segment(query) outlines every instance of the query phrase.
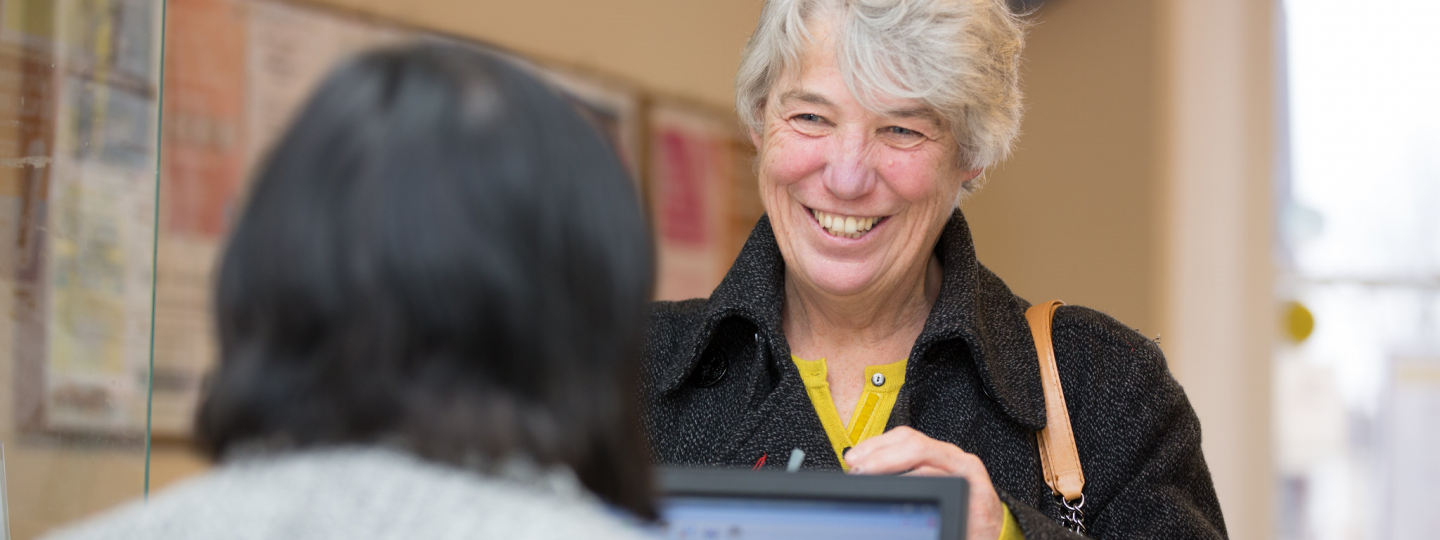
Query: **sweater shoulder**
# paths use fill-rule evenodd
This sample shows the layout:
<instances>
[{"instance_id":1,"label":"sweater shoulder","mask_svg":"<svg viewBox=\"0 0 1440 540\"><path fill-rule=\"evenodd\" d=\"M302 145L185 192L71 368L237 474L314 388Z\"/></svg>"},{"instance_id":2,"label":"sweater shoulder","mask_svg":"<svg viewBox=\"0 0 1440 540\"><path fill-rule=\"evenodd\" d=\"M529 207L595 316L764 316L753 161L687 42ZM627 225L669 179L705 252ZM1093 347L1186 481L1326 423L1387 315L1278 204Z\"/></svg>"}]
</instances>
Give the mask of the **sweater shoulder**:
<instances>
[{"instance_id":1,"label":"sweater shoulder","mask_svg":"<svg viewBox=\"0 0 1440 540\"><path fill-rule=\"evenodd\" d=\"M206 474L156 494L146 502L137 501L47 537L51 540L116 540L130 538L169 539L202 538L210 540L256 538L364 539L407 537L445 539L480 537L539 539L580 537L638 540L644 536L605 511L593 497L564 481L554 491L549 484L510 481L379 450L354 449L303 453L225 464Z\"/></svg>"}]
</instances>

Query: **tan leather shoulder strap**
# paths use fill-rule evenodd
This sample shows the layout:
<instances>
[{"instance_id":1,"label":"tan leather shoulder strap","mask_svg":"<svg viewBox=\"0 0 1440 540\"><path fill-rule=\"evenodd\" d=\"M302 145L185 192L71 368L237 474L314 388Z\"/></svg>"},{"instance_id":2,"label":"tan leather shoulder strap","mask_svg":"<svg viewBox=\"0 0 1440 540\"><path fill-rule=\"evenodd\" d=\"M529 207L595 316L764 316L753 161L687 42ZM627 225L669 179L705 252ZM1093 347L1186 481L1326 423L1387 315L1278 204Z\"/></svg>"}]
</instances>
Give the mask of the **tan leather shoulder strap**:
<instances>
[{"instance_id":1,"label":"tan leather shoulder strap","mask_svg":"<svg viewBox=\"0 0 1440 540\"><path fill-rule=\"evenodd\" d=\"M1038 357L1047 418L1046 427L1037 433L1037 441L1045 480L1055 493L1061 495L1067 500L1080 499L1084 484L1084 479L1061 383L1058 372L1052 339L1052 320L1054 312L1063 302L1053 300L1030 307L1025 314L1034 339Z\"/></svg>"}]
</instances>

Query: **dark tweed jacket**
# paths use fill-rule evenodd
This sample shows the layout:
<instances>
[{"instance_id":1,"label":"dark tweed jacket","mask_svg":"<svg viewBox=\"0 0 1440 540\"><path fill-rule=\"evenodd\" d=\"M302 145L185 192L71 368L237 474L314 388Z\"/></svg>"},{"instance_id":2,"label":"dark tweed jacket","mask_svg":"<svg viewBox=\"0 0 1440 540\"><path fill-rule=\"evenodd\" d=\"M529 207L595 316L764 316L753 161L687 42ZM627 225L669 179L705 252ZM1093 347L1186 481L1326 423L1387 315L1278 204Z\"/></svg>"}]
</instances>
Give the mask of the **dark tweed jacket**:
<instances>
[{"instance_id":1,"label":"dark tweed jacket","mask_svg":"<svg viewBox=\"0 0 1440 540\"><path fill-rule=\"evenodd\" d=\"M783 468L792 448L806 451L805 469L841 469L794 365L780 323L785 267L767 218L761 218L734 265L710 299L655 303L647 339L643 381L646 425L658 463L697 466L751 466L768 453L765 468ZM1202 452L1199 421L1154 342L1094 309L1069 306L1057 310L1053 332L1058 364L1086 479L1085 521L1090 537L1106 539L1225 539L1223 519ZM950 442L982 459L1002 500L1011 508L1028 540L1075 538L1055 521L1063 509L1043 481L1034 433L1046 424L1036 353L1024 316L1028 304L977 261L968 227L960 211L955 211L936 248L944 270L940 295L909 357L906 377L888 426L908 425L938 440Z\"/></svg>"}]
</instances>

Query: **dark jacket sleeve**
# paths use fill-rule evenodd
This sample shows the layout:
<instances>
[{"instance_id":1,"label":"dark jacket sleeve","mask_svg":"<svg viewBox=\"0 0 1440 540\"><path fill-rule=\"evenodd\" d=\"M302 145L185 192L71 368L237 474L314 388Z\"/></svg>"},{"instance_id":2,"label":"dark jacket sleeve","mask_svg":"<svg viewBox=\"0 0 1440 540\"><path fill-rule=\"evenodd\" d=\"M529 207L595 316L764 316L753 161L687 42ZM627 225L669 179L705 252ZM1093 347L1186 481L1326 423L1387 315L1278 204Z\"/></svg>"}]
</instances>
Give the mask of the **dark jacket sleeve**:
<instances>
[{"instance_id":1,"label":"dark jacket sleeve","mask_svg":"<svg viewBox=\"0 0 1440 540\"><path fill-rule=\"evenodd\" d=\"M1084 513L1088 537L1102 539L1226 539L1225 526L1208 468L1202 454L1200 422L1178 382L1174 379L1157 344L1097 310L1066 306L1057 312L1054 330L1057 360L1081 460L1086 476ZM1075 538L1048 514L1058 514L1058 504L1044 512L1007 499L1028 540Z\"/></svg>"}]
</instances>

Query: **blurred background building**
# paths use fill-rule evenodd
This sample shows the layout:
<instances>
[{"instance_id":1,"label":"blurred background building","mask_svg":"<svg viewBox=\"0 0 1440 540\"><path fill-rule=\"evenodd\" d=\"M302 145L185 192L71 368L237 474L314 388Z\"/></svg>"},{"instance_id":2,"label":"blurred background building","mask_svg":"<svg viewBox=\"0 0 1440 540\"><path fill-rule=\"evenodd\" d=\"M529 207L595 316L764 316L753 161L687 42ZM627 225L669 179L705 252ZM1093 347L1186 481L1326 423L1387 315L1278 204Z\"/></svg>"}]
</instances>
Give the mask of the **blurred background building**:
<instances>
[{"instance_id":1,"label":"blurred background building","mask_svg":"<svg viewBox=\"0 0 1440 540\"><path fill-rule=\"evenodd\" d=\"M1203 421L1205 448L1233 539L1413 539L1440 535L1440 513L1426 509L1428 488L1440 482L1440 171L1440 7L1426 0L1363 4L1333 0L1050 0L1025 3L1033 21L1023 76L1029 106L1017 152L965 206L982 260L1029 300L1057 298L1103 310L1159 341ZM214 353L208 310L211 273L231 215L244 196L248 171L313 85L334 62L361 48L418 39L458 40L495 45L531 60L601 126L631 167L656 229L663 299L703 296L718 282L760 211L750 164L753 151L734 120L731 83L740 49L759 14L760 1L570 0L0 0L0 313L0 443L9 533L22 540L195 474L208 466L189 451L189 420Z\"/></svg>"}]
</instances>

